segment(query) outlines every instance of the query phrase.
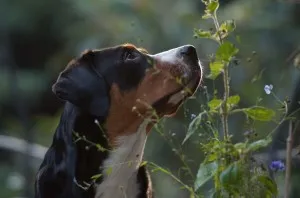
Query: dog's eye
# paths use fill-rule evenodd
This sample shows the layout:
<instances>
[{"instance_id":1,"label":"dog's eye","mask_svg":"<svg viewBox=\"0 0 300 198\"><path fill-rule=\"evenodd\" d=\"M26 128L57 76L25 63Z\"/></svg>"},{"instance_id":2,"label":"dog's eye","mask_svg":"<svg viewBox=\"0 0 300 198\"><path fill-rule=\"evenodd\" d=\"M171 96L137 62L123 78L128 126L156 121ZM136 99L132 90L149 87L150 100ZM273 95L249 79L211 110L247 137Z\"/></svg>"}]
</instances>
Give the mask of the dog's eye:
<instances>
[{"instance_id":1,"label":"dog's eye","mask_svg":"<svg viewBox=\"0 0 300 198\"><path fill-rule=\"evenodd\" d=\"M136 58L136 54L135 56L134 52L130 51L126 52L125 51L124 60L132 60Z\"/></svg>"}]
</instances>

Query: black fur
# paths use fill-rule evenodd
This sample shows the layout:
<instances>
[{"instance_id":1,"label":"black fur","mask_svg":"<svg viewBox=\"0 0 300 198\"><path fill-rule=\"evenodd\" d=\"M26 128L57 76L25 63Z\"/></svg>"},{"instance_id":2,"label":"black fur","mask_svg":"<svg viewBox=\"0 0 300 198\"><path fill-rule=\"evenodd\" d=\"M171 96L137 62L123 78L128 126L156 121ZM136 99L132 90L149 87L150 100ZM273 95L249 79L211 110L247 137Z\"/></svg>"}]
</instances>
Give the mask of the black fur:
<instances>
[{"instance_id":1,"label":"black fur","mask_svg":"<svg viewBox=\"0 0 300 198\"><path fill-rule=\"evenodd\" d=\"M93 198L95 194L93 186L85 190L79 187L74 181L74 177L80 185L86 182L91 182L91 176L101 173L101 164L107 157L108 153L105 151L100 151L84 141L80 140L74 143L74 132L106 148L110 148L103 133L95 122L96 118L101 125L105 124L105 119L108 113L110 102L109 93L112 83L117 83L121 89L123 91L135 88L144 76L147 68L151 67L148 56L135 50L122 47L106 48L101 51L88 51L79 58L71 62L67 67L60 75L53 87L53 92L60 98L66 101L65 107L58 126L55 132L52 144L46 154L37 174L35 186L35 198ZM145 168L141 167L138 173L138 181L141 187L141 192L138 198L145 198L149 187L148 182L148 176Z\"/></svg>"}]
</instances>

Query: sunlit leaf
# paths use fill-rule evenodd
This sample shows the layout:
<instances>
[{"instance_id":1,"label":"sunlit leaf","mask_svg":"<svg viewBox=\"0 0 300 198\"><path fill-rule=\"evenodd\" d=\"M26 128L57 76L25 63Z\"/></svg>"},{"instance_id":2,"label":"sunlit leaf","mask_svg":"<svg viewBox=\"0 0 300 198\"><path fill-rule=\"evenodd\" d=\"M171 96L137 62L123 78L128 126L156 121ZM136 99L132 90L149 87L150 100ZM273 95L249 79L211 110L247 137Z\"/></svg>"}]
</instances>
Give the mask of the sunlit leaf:
<instances>
[{"instance_id":1,"label":"sunlit leaf","mask_svg":"<svg viewBox=\"0 0 300 198\"><path fill-rule=\"evenodd\" d=\"M223 70L224 66L224 63L222 62L218 62L219 61L215 62L211 62L209 66L210 68L210 74L206 77L213 80L215 80Z\"/></svg>"},{"instance_id":2,"label":"sunlit leaf","mask_svg":"<svg viewBox=\"0 0 300 198\"><path fill-rule=\"evenodd\" d=\"M208 105L211 111L214 110L215 110L221 106L222 102L222 100L220 99L212 99L212 100L208 102Z\"/></svg>"},{"instance_id":3,"label":"sunlit leaf","mask_svg":"<svg viewBox=\"0 0 300 198\"><path fill-rule=\"evenodd\" d=\"M229 62L232 58L234 56L238 53L239 49L237 48L231 43L227 41L226 41L220 45L216 53L216 59L220 61L222 61Z\"/></svg>"},{"instance_id":4,"label":"sunlit leaf","mask_svg":"<svg viewBox=\"0 0 300 198\"><path fill-rule=\"evenodd\" d=\"M251 118L255 120L264 121L270 121L275 116L275 112L273 110L260 106L255 106L253 107L244 109L243 111Z\"/></svg>"},{"instance_id":5,"label":"sunlit leaf","mask_svg":"<svg viewBox=\"0 0 300 198\"><path fill-rule=\"evenodd\" d=\"M227 20L225 21L221 24L219 29L218 31L222 38L224 38L228 36L229 34L230 33L234 31L236 27L234 20Z\"/></svg>"},{"instance_id":6,"label":"sunlit leaf","mask_svg":"<svg viewBox=\"0 0 300 198\"><path fill-rule=\"evenodd\" d=\"M198 171L196 180L194 184L194 190L196 191L203 185L208 181L216 174L218 166L216 162L211 162L213 163L204 164L200 164L200 167Z\"/></svg>"},{"instance_id":7,"label":"sunlit leaf","mask_svg":"<svg viewBox=\"0 0 300 198\"><path fill-rule=\"evenodd\" d=\"M96 180L101 177L102 177L102 174L95 174L97 175L93 175L91 178L92 180Z\"/></svg>"},{"instance_id":8,"label":"sunlit leaf","mask_svg":"<svg viewBox=\"0 0 300 198\"><path fill-rule=\"evenodd\" d=\"M205 31L201 29L194 29L194 36L196 36L200 38L211 38L212 36L211 32L209 31Z\"/></svg>"},{"instance_id":9,"label":"sunlit leaf","mask_svg":"<svg viewBox=\"0 0 300 198\"><path fill-rule=\"evenodd\" d=\"M223 30L227 32L231 32L235 30L236 26L234 20L228 20L224 21L220 26L220 29L218 30L222 31L223 31Z\"/></svg>"},{"instance_id":10,"label":"sunlit leaf","mask_svg":"<svg viewBox=\"0 0 300 198\"><path fill-rule=\"evenodd\" d=\"M228 109L230 109L238 104L240 100L240 96L238 95L233 95L235 96L230 96L227 100L227 105Z\"/></svg>"},{"instance_id":11,"label":"sunlit leaf","mask_svg":"<svg viewBox=\"0 0 300 198\"><path fill-rule=\"evenodd\" d=\"M216 12L219 6L219 5L218 1L215 1L213 0L207 4L206 8L208 12L212 14Z\"/></svg>"}]
</instances>

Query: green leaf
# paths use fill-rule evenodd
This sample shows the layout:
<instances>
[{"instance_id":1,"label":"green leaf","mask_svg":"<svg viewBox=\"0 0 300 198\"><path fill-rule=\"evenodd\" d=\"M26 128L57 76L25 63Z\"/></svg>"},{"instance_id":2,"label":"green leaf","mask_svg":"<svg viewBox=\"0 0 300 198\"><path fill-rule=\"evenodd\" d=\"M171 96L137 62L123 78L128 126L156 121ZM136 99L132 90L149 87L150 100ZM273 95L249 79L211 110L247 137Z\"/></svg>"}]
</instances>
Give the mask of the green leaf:
<instances>
[{"instance_id":1,"label":"green leaf","mask_svg":"<svg viewBox=\"0 0 300 198\"><path fill-rule=\"evenodd\" d=\"M196 180L194 184L194 190L196 191L203 185L208 181L216 174L218 166L216 162L213 162L211 163L206 164L202 163L201 162L200 167L198 171Z\"/></svg>"},{"instance_id":2,"label":"green leaf","mask_svg":"<svg viewBox=\"0 0 300 198\"><path fill-rule=\"evenodd\" d=\"M242 142L234 144L234 148L238 151L240 150L244 150L245 149L247 144L245 143L240 143Z\"/></svg>"},{"instance_id":3,"label":"green leaf","mask_svg":"<svg viewBox=\"0 0 300 198\"><path fill-rule=\"evenodd\" d=\"M206 158L205 157L205 162L211 162L215 161L218 157L219 153L215 152L211 152L211 154L210 152Z\"/></svg>"},{"instance_id":4,"label":"green leaf","mask_svg":"<svg viewBox=\"0 0 300 198\"><path fill-rule=\"evenodd\" d=\"M201 29L194 29L194 36L201 38L211 38L212 36L211 32L209 31L205 31Z\"/></svg>"},{"instance_id":5,"label":"green leaf","mask_svg":"<svg viewBox=\"0 0 300 198\"><path fill-rule=\"evenodd\" d=\"M193 119L189 125L187 134L182 143L183 144L197 131L202 120L202 116L207 112L201 112L198 116Z\"/></svg>"},{"instance_id":6,"label":"green leaf","mask_svg":"<svg viewBox=\"0 0 300 198\"><path fill-rule=\"evenodd\" d=\"M238 162L235 162L231 164L220 174L220 181L223 185L228 186L228 185L232 185L236 184L239 180L241 176L241 168L239 166Z\"/></svg>"},{"instance_id":7,"label":"green leaf","mask_svg":"<svg viewBox=\"0 0 300 198\"><path fill-rule=\"evenodd\" d=\"M201 1L206 5L205 14L201 17L204 19L212 18L216 13L216 12L219 7L219 2L216 0L212 0L208 1Z\"/></svg>"},{"instance_id":8,"label":"green leaf","mask_svg":"<svg viewBox=\"0 0 300 198\"><path fill-rule=\"evenodd\" d=\"M219 29L218 32L218 33L222 39L223 39L229 35L229 34L235 30L236 26L234 20L227 20L225 21L221 24Z\"/></svg>"},{"instance_id":9,"label":"green leaf","mask_svg":"<svg viewBox=\"0 0 300 198\"><path fill-rule=\"evenodd\" d=\"M215 110L221 106L222 102L222 100L220 99L212 99L212 100L208 102L208 105L210 109L210 111Z\"/></svg>"},{"instance_id":10,"label":"green leaf","mask_svg":"<svg viewBox=\"0 0 300 198\"><path fill-rule=\"evenodd\" d=\"M240 96L238 95L233 95L235 96L230 96L227 100L227 106L229 110L233 107L237 105L238 104L240 100Z\"/></svg>"},{"instance_id":11,"label":"green leaf","mask_svg":"<svg viewBox=\"0 0 300 198\"><path fill-rule=\"evenodd\" d=\"M97 150L103 152L107 150L102 146L100 144L96 144Z\"/></svg>"},{"instance_id":12,"label":"green leaf","mask_svg":"<svg viewBox=\"0 0 300 198\"><path fill-rule=\"evenodd\" d=\"M260 106L255 106L253 107L244 109L243 111L247 114L246 115L255 120L264 121L270 121L275 116L275 112L273 110Z\"/></svg>"},{"instance_id":13,"label":"green leaf","mask_svg":"<svg viewBox=\"0 0 300 198\"><path fill-rule=\"evenodd\" d=\"M209 66L210 68L210 74L206 77L213 80L215 80L223 70L224 67L224 63L222 62L217 61L215 62L211 62Z\"/></svg>"},{"instance_id":14,"label":"green leaf","mask_svg":"<svg viewBox=\"0 0 300 198\"><path fill-rule=\"evenodd\" d=\"M258 140L249 144L247 147L247 150L250 151L255 151L261 148L267 147L271 142L272 141L271 136L267 136L267 138Z\"/></svg>"},{"instance_id":15,"label":"green leaf","mask_svg":"<svg viewBox=\"0 0 300 198\"><path fill-rule=\"evenodd\" d=\"M223 22L220 26L219 30L222 31L226 31L228 33L233 32L235 30L236 26L234 20L227 20Z\"/></svg>"},{"instance_id":16,"label":"green leaf","mask_svg":"<svg viewBox=\"0 0 300 198\"><path fill-rule=\"evenodd\" d=\"M212 0L212 1L208 3L206 7L206 11L211 14L214 14L217 10L219 8L219 4L218 1Z\"/></svg>"},{"instance_id":17,"label":"green leaf","mask_svg":"<svg viewBox=\"0 0 300 198\"><path fill-rule=\"evenodd\" d=\"M102 177L102 174L95 174L97 175L93 175L91 178L92 180L96 180L101 177Z\"/></svg>"},{"instance_id":18,"label":"green leaf","mask_svg":"<svg viewBox=\"0 0 300 198\"><path fill-rule=\"evenodd\" d=\"M231 43L227 41L226 41L220 45L216 53L216 58L218 61L222 61L229 62L232 58L234 56L238 53L239 49L237 48Z\"/></svg>"},{"instance_id":19,"label":"green leaf","mask_svg":"<svg viewBox=\"0 0 300 198\"><path fill-rule=\"evenodd\" d=\"M277 196L278 192L278 190L276 182L275 182L269 177L265 175L258 176L258 181L262 183L267 191L271 192L273 195Z\"/></svg>"},{"instance_id":20,"label":"green leaf","mask_svg":"<svg viewBox=\"0 0 300 198\"><path fill-rule=\"evenodd\" d=\"M143 161L140 165L140 167L147 165L148 162L147 161Z\"/></svg>"}]
</instances>

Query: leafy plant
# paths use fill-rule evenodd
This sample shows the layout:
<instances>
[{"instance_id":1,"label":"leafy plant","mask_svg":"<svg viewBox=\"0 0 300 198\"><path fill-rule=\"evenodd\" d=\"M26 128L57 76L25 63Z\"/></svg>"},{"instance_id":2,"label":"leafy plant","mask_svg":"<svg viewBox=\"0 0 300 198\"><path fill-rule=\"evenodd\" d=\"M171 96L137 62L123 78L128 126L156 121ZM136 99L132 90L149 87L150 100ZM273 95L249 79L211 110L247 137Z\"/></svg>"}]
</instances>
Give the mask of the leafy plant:
<instances>
[{"instance_id":1,"label":"leafy plant","mask_svg":"<svg viewBox=\"0 0 300 198\"><path fill-rule=\"evenodd\" d=\"M207 104L202 106L202 110L189 124L187 134L182 143L183 145L195 134L200 134L200 130L203 130L203 123L205 123L207 130L211 132L207 142L201 143L201 149L205 154L205 158L200 165L194 181L193 188L185 184L177 178L175 180L182 184L184 188L188 190L192 197L201 197L200 189L209 181L213 180L214 184L214 188L211 193L212 197L270 197L278 195L278 190L276 182L270 177L266 167L253 158L253 153L258 150L268 146L272 141L272 135L279 125L285 121L290 119L295 112L288 115L287 101L282 101L278 99L272 90L273 85L266 85L265 90L266 94L272 94L276 100L283 108L276 111L263 106L255 105L245 108L239 108L239 102L243 99L238 95L230 95L230 79L229 68L237 62L236 57L239 51L235 43L230 41L230 35L235 32L236 25L234 20L226 20L220 24L217 15L219 4L219 0L202 0L206 7L205 12L202 18L206 20L212 20L215 27L213 30L194 29L194 38L209 39L217 43L218 47L215 54L211 58L209 65L210 72L205 78L212 80L219 78L223 78L224 89L223 98L218 98L215 93L212 99L207 98ZM270 131L267 136L260 139L254 139L253 137L256 133L254 127L252 130L245 133L245 141L234 143L228 127L228 118L234 114L238 114L245 115L245 120L250 123L257 122L265 122L276 123L274 130ZM220 133L217 126L221 120L223 133ZM191 172L187 163L185 163L185 167ZM237 36L237 43L241 43L239 37ZM173 175L169 172L163 171L169 175ZM219 92L215 89L214 92Z\"/></svg>"}]
</instances>

